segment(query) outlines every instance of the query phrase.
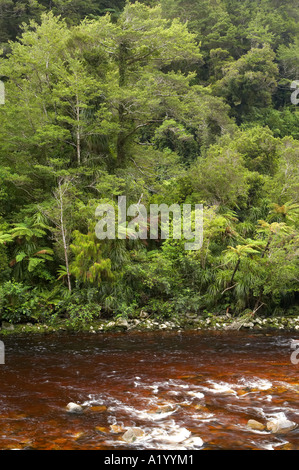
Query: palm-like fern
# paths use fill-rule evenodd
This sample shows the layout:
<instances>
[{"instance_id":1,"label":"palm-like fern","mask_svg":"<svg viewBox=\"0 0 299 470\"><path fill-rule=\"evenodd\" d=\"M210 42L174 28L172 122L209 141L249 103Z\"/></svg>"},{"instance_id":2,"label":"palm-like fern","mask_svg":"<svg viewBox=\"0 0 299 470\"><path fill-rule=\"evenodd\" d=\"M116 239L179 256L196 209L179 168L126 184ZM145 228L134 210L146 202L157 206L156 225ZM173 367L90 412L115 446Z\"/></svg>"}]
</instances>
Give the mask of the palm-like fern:
<instances>
[{"instance_id":1,"label":"palm-like fern","mask_svg":"<svg viewBox=\"0 0 299 470\"><path fill-rule=\"evenodd\" d=\"M14 276L18 281L28 277L28 273L33 273L39 265L53 259L53 250L49 247L41 245L42 238L46 238L48 226L42 221L37 221L32 218L25 222L14 224L14 226L7 235L10 237L8 241L15 241L14 258L10 261L10 266L14 268Z\"/></svg>"},{"instance_id":2,"label":"palm-like fern","mask_svg":"<svg viewBox=\"0 0 299 470\"><path fill-rule=\"evenodd\" d=\"M288 222L290 222L289 221L294 223L299 220L299 205L298 203L294 203L291 201L289 201L284 204L280 206L280 205L276 203L272 204L272 209L268 218L270 222L274 220L278 221L281 220Z\"/></svg>"},{"instance_id":3,"label":"palm-like fern","mask_svg":"<svg viewBox=\"0 0 299 470\"><path fill-rule=\"evenodd\" d=\"M226 262L231 263L235 263L231 278L228 287L231 287L233 283L236 274L243 258L261 253L261 248L266 244L262 241L246 240L249 242L244 245L237 245L236 247L228 246L228 247L224 254L225 254Z\"/></svg>"}]
</instances>

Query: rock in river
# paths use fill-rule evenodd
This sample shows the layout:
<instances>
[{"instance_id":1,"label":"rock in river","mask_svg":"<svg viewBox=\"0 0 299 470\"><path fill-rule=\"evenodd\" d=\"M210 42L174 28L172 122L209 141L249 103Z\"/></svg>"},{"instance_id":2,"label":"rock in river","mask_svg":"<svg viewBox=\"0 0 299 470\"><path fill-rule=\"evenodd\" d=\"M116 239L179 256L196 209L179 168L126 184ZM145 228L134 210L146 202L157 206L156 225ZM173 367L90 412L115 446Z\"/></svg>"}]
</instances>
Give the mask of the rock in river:
<instances>
[{"instance_id":1,"label":"rock in river","mask_svg":"<svg viewBox=\"0 0 299 470\"><path fill-rule=\"evenodd\" d=\"M184 446L186 446L188 448L192 447L190 448L202 447L204 443L202 439L199 437L190 437L184 441Z\"/></svg>"},{"instance_id":2,"label":"rock in river","mask_svg":"<svg viewBox=\"0 0 299 470\"><path fill-rule=\"evenodd\" d=\"M253 430L258 430L260 431L265 430L265 425L253 419L250 419L247 423L247 427Z\"/></svg>"},{"instance_id":3,"label":"rock in river","mask_svg":"<svg viewBox=\"0 0 299 470\"><path fill-rule=\"evenodd\" d=\"M81 413L83 410L82 406L78 404L71 402L70 401L66 407L67 412L72 413Z\"/></svg>"},{"instance_id":4,"label":"rock in river","mask_svg":"<svg viewBox=\"0 0 299 470\"><path fill-rule=\"evenodd\" d=\"M137 427L133 427L128 429L127 430L122 437L122 439L128 443L132 443L139 439L143 438L145 435L144 431L140 428Z\"/></svg>"},{"instance_id":5,"label":"rock in river","mask_svg":"<svg viewBox=\"0 0 299 470\"><path fill-rule=\"evenodd\" d=\"M285 433L290 431L296 428L297 427L296 423L289 420L288 420L283 412L279 413L278 413L272 418L267 422L267 430L272 432L273 433Z\"/></svg>"}]
</instances>

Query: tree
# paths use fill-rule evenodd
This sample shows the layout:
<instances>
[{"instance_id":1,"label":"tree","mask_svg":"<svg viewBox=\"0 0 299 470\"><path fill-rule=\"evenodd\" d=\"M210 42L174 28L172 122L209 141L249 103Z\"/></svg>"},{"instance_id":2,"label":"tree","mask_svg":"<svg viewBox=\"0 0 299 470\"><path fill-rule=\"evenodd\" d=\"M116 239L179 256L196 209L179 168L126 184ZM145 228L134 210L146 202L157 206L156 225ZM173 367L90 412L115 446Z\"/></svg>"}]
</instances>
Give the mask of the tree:
<instances>
[{"instance_id":1,"label":"tree","mask_svg":"<svg viewBox=\"0 0 299 470\"><path fill-rule=\"evenodd\" d=\"M156 122L163 122L163 88L166 100L170 101L178 91L181 81L184 85L182 93L186 92L186 80L182 74L164 73L162 68L178 60L198 61L201 57L193 36L177 20L170 24L161 18L160 7L150 8L137 3L127 5L117 24L113 23L109 15L91 21L87 20L72 29L68 28L65 22L52 14L43 15L41 26L31 20L30 26L25 27L20 43L13 43L9 58L1 61L1 71L7 83L7 106L1 110L3 124L2 147L5 152L19 151L19 143L23 143L24 156L33 151L40 164L44 163L47 152L53 149L63 148L63 154L68 153L72 164L76 161L79 166L82 162L82 147L88 150L89 138L94 135L115 135L114 149L118 164L123 165L129 143L139 130ZM12 117L22 123L18 135L12 127Z\"/></svg>"},{"instance_id":2,"label":"tree","mask_svg":"<svg viewBox=\"0 0 299 470\"><path fill-rule=\"evenodd\" d=\"M103 118L99 111L99 119L94 118L96 105L94 100L101 95L99 80L92 76L84 58L84 44L72 36L71 31L63 20L49 14L43 15L41 25L31 21L30 27L25 27L20 43L14 43L8 59L2 59L1 69L6 78L7 102L5 107L1 111L3 121L2 144L2 149L9 151L13 156L15 151L19 161L20 155L19 146L21 141L24 159L33 152L38 163L47 163L48 153L69 163L80 166L82 162L82 147L91 135L101 132L98 120ZM12 119L17 119L21 124L18 134L12 127Z\"/></svg>"},{"instance_id":3,"label":"tree","mask_svg":"<svg viewBox=\"0 0 299 470\"><path fill-rule=\"evenodd\" d=\"M64 259L65 265L65 270L67 281L68 289L71 294L72 290L70 264L70 243L72 231L75 224L75 220L72 220L72 211L74 211L74 186L73 188L74 177L67 175L57 177L57 185L53 193L52 199L43 202L43 204L39 206L40 211L42 212L49 222L49 226L55 243L54 248L59 259Z\"/></svg>"},{"instance_id":4,"label":"tree","mask_svg":"<svg viewBox=\"0 0 299 470\"><path fill-rule=\"evenodd\" d=\"M282 205L287 202L299 203L299 173L298 164L299 148L298 141L290 137L286 137L279 142L278 153L277 169L272 179L267 181L265 188L272 201L280 205Z\"/></svg>"},{"instance_id":5,"label":"tree","mask_svg":"<svg viewBox=\"0 0 299 470\"><path fill-rule=\"evenodd\" d=\"M123 166L128 158L130 145L134 137L143 129L155 124L162 123L172 103L175 107L180 97L180 93L186 94L186 84L188 79L178 72L167 72L166 67L177 61L196 62L201 61L201 56L193 35L188 32L186 26L175 20L171 23L161 17L161 7L149 8L137 2L133 4L127 4L117 23L113 24L109 16L92 21L82 23L81 30L87 35L89 44L100 44L103 49L109 56L109 70L104 91L105 105L111 114L112 121L115 125L115 153L118 165Z\"/></svg>"},{"instance_id":6,"label":"tree","mask_svg":"<svg viewBox=\"0 0 299 470\"><path fill-rule=\"evenodd\" d=\"M283 223L274 222L270 223L260 220L257 233L261 235L264 240L265 246L261 254L260 270L260 274L255 280L253 289L256 299L253 311L255 312L262 303L263 297L272 293L273 300L277 302L288 293L298 292L298 281L296 278L296 271L298 267L298 258L299 242L298 233L294 228ZM281 268L279 274L277 273L278 264Z\"/></svg>"},{"instance_id":7,"label":"tree","mask_svg":"<svg viewBox=\"0 0 299 470\"><path fill-rule=\"evenodd\" d=\"M243 155L245 160L245 166L251 171L255 171L261 174L271 175L273 176L276 172L278 166L279 154L279 141L275 138L269 128L266 127L254 126L240 133L236 133L235 136L233 145L239 153Z\"/></svg>"},{"instance_id":8,"label":"tree","mask_svg":"<svg viewBox=\"0 0 299 470\"><path fill-rule=\"evenodd\" d=\"M70 54L66 58L68 65L67 67L62 67L57 70L57 84L53 86L53 95L60 113L56 120L62 125L70 129L72 137L71 143L76 150L76 161L78 168L82 163L82 155L83 151L82 146L89 136L95 135L100 129L96 119L92 121L90 118L89 113L91 106L90 102L98 96L99 92L99 85L95 78L91 77L84 66L80 57L74 57Z\"/></svg>"},{"instance_id":9,"label":"tree","mask_svg":"<svg viewBox=\"0 0 299 470\"><path fill-rule=\"evenodd\" d=\"M236 208L243 204L246 200L249 188L247 181L249 173L245 166L243 156L232 148L224 148L216 144L209 148L204 159L198 159L191 171L194 175L193 187L197 194L205 201L209 204L215 205L220 204L227 207Z\"/></svg>"},{"instance_id":10,"label":"tree","mask_svg":"<svg viewBox=\"0 0 299 470\"><path fill-rule=\"evenodd\" d=\"M0 44L7 43L8 40L15 40L17 36L20 32L20 28L21 24L25 22L27 23L33 19L37 20L42 12L46 9L39 1L35 0L0 0Z\"/></svg>"},{"instance_id":11,"label":"tree","mask_svg":"<svg viewBox=\"0 0 299 470\"><path fill-rule=\"evenodd\" d=\"M260 253L260 247L258 241L246 240L249 243L242 245L237 245L236 247L228 246L228 249L224 252L225 258L226 256L228 262L235 263L233 269L231 277L227 287L223 292L223 293L235 287L237 284L233 285L234 280L240 265L243 258L254 255Z\"/></svg>"},{"instance_id":12,"label":"tree","mask_svg":"<svg viewBox=\"0 0 299 470\"><path fill-rule=\"evenodd\" d=\"M276 89L277 85L278 69L277 64L274 62L275 56L269 45L265 45L261 48L253 48L239 59L229 64L223 68L223 78L214 85L215 92L220 96L224 96L234 111L234 113L238 118L238 123L247 114L253 111L254 108L266 107L271 105L272 101L272 96Z\"/></svg>"},{"instance_id":13,"label":"tree","mask_svg":"<svg viewBox=\"0 0 299 470\"><path fill-rule=\"evenodd\" d=\"M277 57L279 61L281 67L282 77L290 80L291 81L295 80L299 78L299 68L298 64L299 58L299 39L296 37L295 41L287 46L285 45L280 45L277 52Z\"/></svg>"},{"instance_id":14,"label":"tree","mask_svg":"<svg viewBox=\"0 0 299 470\"><path fill-rule=\"evenodd\" d=\"M57 83L56 70L61 67L64 61L62 52L65 48L69 36L69 32L64 23L51 15L43 16L43 23L39 26L33 21L25 28L20 42L14 42L11 46L11 51L8 58L1 58L1 74L6 77L6 105L0 109L2 123L1 142L1 153L3 161L8 152L10 156L9 162L10 167L18 168L21 159L21 166L26 164L26 160L30 159L30 155L34 155L35 163L45 163L47 159L47 151L53 151L55 144L65 142L69 136L69 132L58 124L56 119L57 111L52 93L53 85ZM20 122L17 130L14 125L15 121Z\"/></svg>"},{"instance_id":15,"label":"tree","mask_svg":"<svg viewBox=\"0 0 299 470\"><path fill-rule=\"evenodd\" d=\"M206 0L199 2L195 0L162 0L161 3L164 17L169 18L179 18L182 22L187 24L190 31L195 34L201 45L205 60L208 60L211 49L226 49L229 47L231 52L235 55L237 42L237 29L233 24L223 1L213 2Z\"/></svg>"}]
</instances>

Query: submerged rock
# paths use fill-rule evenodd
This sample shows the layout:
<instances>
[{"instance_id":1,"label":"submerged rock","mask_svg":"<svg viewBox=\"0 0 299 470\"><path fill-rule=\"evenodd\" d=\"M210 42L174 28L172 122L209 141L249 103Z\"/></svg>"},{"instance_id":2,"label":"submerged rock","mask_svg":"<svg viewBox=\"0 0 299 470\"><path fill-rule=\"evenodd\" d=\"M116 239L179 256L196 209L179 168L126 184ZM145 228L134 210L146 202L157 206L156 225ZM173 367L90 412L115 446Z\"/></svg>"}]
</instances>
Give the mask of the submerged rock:
<instances>
[{"instance_id":1,"label":"submerged rock","mask_svg":"<svg viewBox=\"0 0 299 470\"><path fill-rule=\"evenodd\" d=\"M159 408L155 410L155 413L159 413L160 414L165 413L169 413L175 411L177 407L171 404L166 404L159 407Z\"/></svg>"},{"instance_id":2,"label":"submerged rock","mask_svg":"<svg viewBox=\"0 0 299 470\"><path fill-rule=\"evenodd\" d=\"M253 419L250 419L247 423L247 427L253 430L258 430L260 431L265 430L266 426L263 424Z\"/></svg>"},{"instance_id":3,"label":"submerged rock","mask_svg":"<svg viewBox=\"0 0 299 470\"><path fill-rule=\"evenodd\" d=\"M110 425L110 429L112 433L116 433L117 434L123 432L124 429L123 428L121 425L113 424L114 425Z\"/></svg>"},{"instance_id":4,"label":"submerged rock","mask_svg":"<svg viewBox=\"0 0 299 470\"><path fill-rule=\"evenodd\" d=\"M212 386L212 388L210 390L214 393L218 393L224 395L234 395L237 393L227 385L223 384L214 383Z\"/></svg>"},{"instance_id":5,"label":"submerged rock","mask_svg":"<svg viewBox=\"0 0 299 470\"><path fill-rule=\"evenodd\" d=\"M101 426L97 426L96 425L95 430L101 433L105 434L109 433L109 429L107 427Z\"/></svg>"},{"instance_id":6,"label":"submerged rock","mask_svg":"<svg viewBox=\"0 0 299 470\"><path fill-rule=\"evenodd\" d=\"M107 411L107 406L103 405L95 405L97 406L92 406L90 409L90 411L95 412L100 412Z\"/></svg>"},{"instance_id":7,"label":"submerged rock","mask_svg":"<svg viewBox=\"0 0 299 470\"><path fill-rule=\"evenodd\" d=\"M285 433L290 431L296 428L297 424L287 419L284 413L283 412L281 413L277 413L275 417L271 418L267 423L267 430L272 432L273 433Z\"/></svg>"},{"instance_id":8,"label":"submerged rock","mask_svg":"<svg viewBox=\"0 0 299 470\"><path fill-rule=\"evenodd\" d=\"M154 408L148 411L148 413L152 415L159 414L163 415L165 414L172 413L178 409L178 406L173 404L165 404Z\"/></svg>"},{"instance_id":9,"label":"submerged rock","mask_svg":"<svg viewBox=\"0 0 299 470\"><path fill-rule=\"evenodd\" d=\"M172 444L176 444L181 443L187 439L191 437L191 433L188 429L184 428L180 428L168 434L161 436L160 439L161 440L167 443Z\"/></svg>"},{"instance_id":10,"label":"submerged rock","mask_svg":"<svg viewBox=\"0 0 299 470\"><path fill-rule=\"evenodd\" d=\"M191 437L187 439L184 441L184 445L188 447L202 447L204 443L202 439L200 437L194 436L196 437Z\"/></svg>"},{"instance_id":11,"label":"submerged rock","mask_svg":"<svg viewBox=\"0 0 299 470\"><path fill-rule=\"evenodd\" d=\"M81 431L80 431L78 432L77 432L73 434L72 435L73 439L76 441L85 436L85 432Z\"/></svg>"},{"instance_id":12,"label":"submerged rock","mask_svg":"<svg viewBox=\"0 0 299 470\"><path fill-rule=\"evenodd\" d=\"M141 439L146 436L145 435L144 431L140 428L136 427L134 427L132 428L127 429L127 431L123 434L122 438L125 442L129 443L133 443L134 442L138 439Z\"/></svg>"},{"instance_id":13,"label":"submerged rock","mask_svg":"<svg viewBox=\"0 0 299 470\"><path fill-rule=\"evenodd\" d=\"M66 406L66 411L70 413L81 413L83 410L82 406L78 404L71 402Z\"/></svg>"},{"instance_id":14,"label":"submerged rock","mask_svg":"<svg viewBox=\"0 0 299 470\"><path fill-rule=\"evenodd\" d=\"M204 398L204 394L200 392L193 391L189 391L188 390L187 395L191 396L195 398L200 398L198 399Z\"/></svg>"}]
</instances>

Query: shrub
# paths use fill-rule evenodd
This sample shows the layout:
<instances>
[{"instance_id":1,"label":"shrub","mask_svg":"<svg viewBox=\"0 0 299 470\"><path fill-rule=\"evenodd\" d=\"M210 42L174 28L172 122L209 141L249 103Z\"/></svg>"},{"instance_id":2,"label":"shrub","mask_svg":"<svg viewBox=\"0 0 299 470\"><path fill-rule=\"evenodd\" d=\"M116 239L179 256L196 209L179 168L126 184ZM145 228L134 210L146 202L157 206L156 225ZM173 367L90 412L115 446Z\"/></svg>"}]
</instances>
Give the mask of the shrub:
<instances>
[{"instance_id":1,"label":"shrub","mask_svg":"<svg viewBox=\"0 0 299 470\"><path fill-rule=\"evenodd\" d=\"M7 281L0 286L0 315L1 319L13 323L21 323L33 319L36 315L39 309L39 300L38 296L32 294L29 287L20 282Z\"/></svg>"}]
</instances>

